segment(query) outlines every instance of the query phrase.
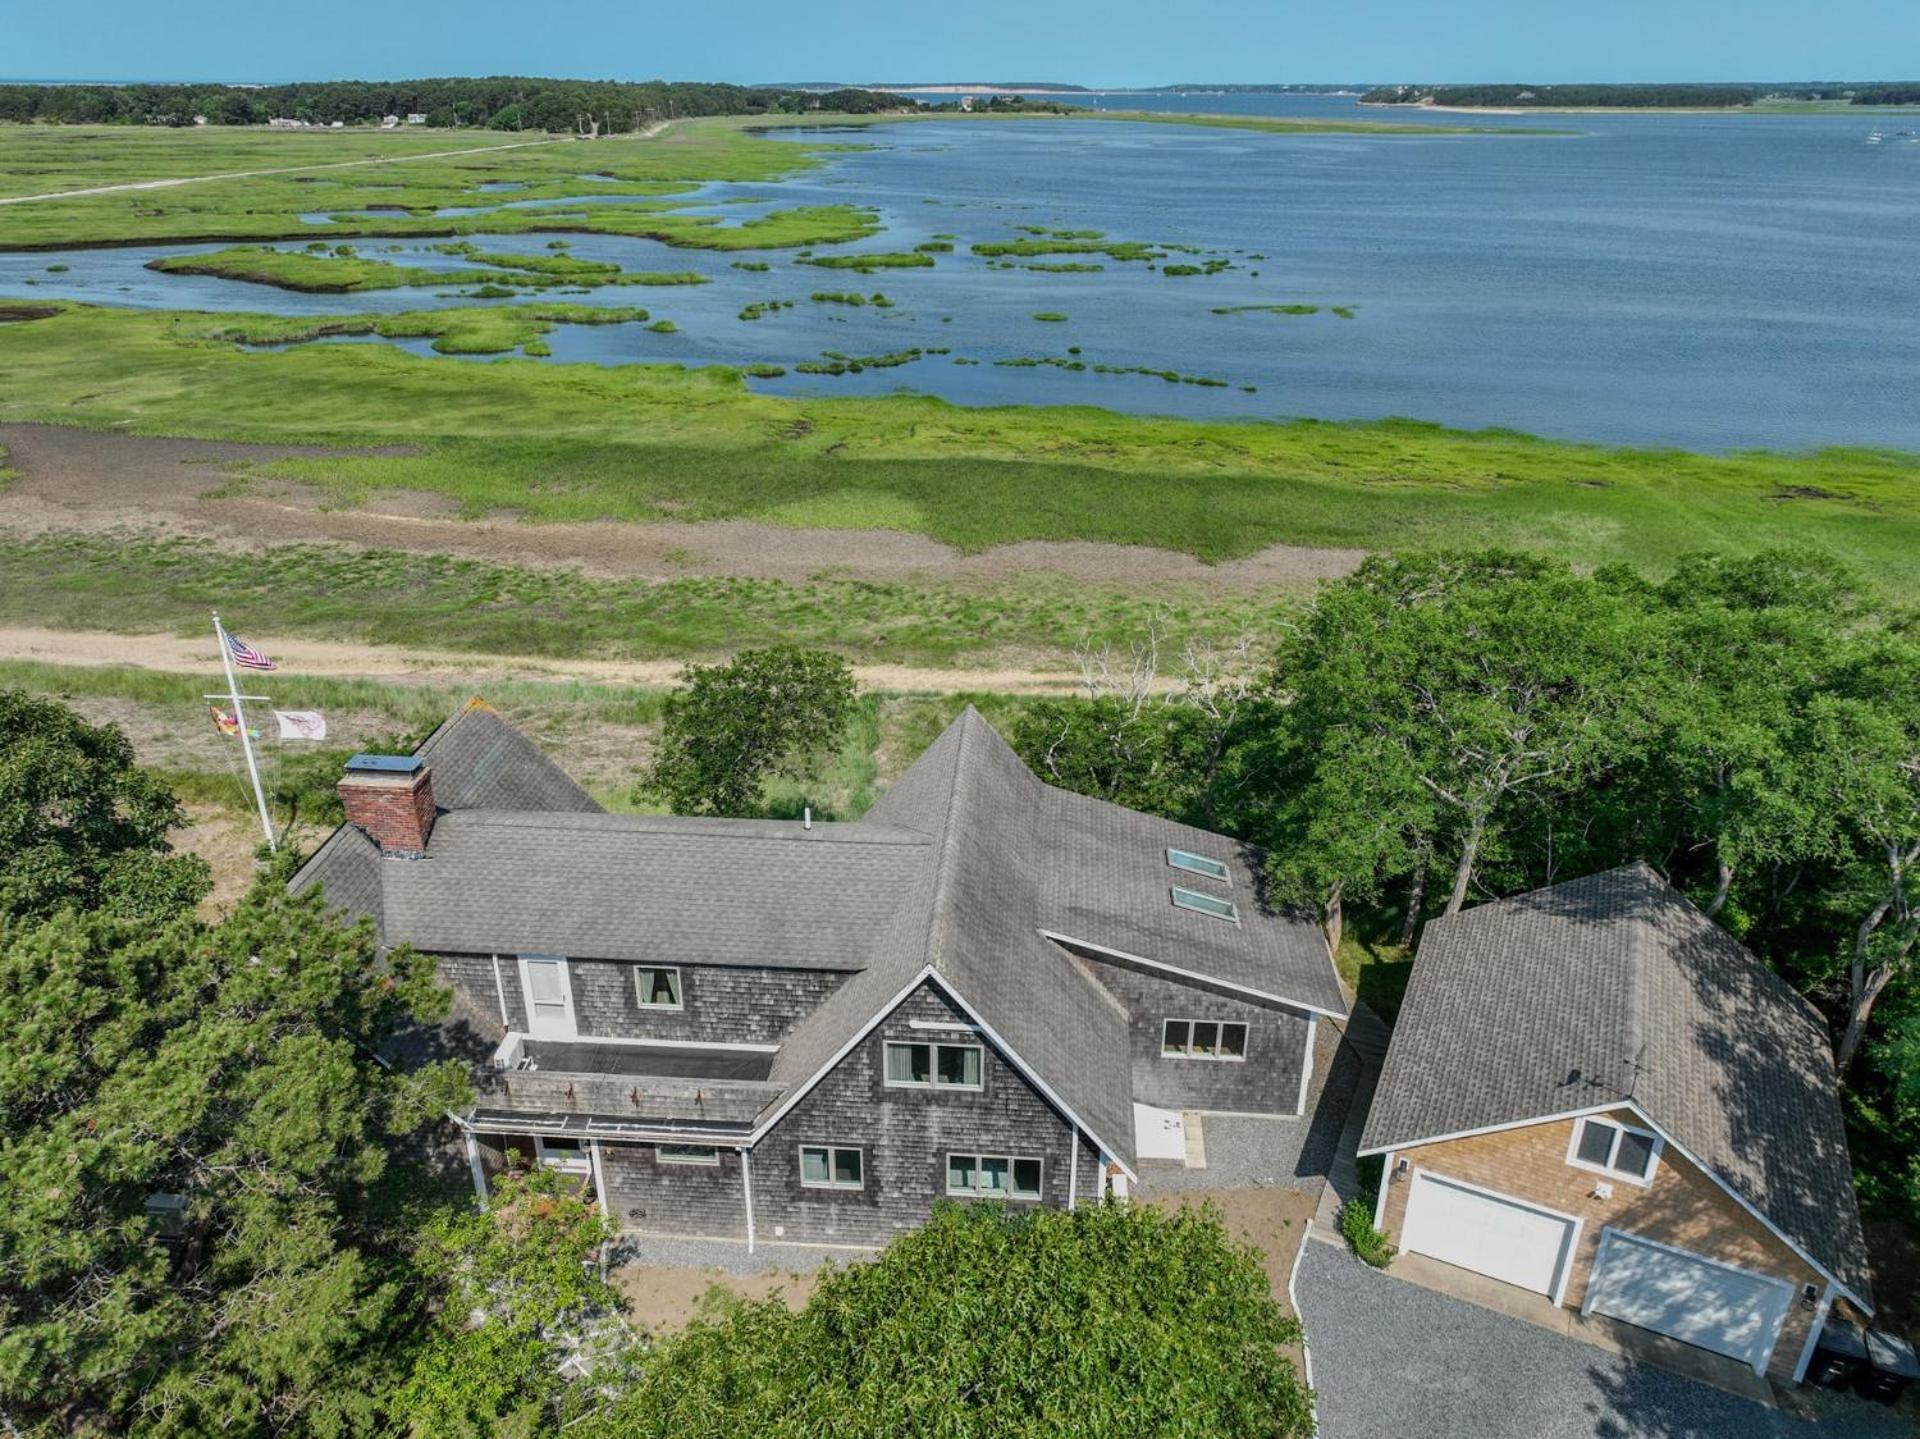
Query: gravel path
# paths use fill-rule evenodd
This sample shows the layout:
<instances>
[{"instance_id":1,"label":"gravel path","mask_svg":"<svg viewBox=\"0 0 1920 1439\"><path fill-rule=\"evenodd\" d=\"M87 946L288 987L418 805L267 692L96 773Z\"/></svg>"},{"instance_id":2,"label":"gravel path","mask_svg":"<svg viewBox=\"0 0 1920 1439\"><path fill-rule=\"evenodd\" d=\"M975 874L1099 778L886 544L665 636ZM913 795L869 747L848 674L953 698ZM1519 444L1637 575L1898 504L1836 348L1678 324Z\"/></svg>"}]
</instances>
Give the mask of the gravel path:
<instances>
[{"instance_id":1,"label":"gravel path","mask_svg":"<svg viewBox=\"0 0 1920 1439\"><path fill-rule=\"evenodd\" d=\"M1668 1372L1376 1272L1329 1243L1309 1242L1298 1277L1298 1297L1308 1331L1323 1439L1375 1439L1382 1435L1417 1435L1427 1439L1828 1439L1913 1439L1913 1429L1879 1405L1831 1395L1824 1421L1810 1424Z\"/></svg>"},{"instance_id":2,"label":"gravel path","mask_svg":"<svg viewBox=\"0 0 1920 1439\"><path fill-rule=\"evenodd\" d=\"M1341 1045L1339 1029L1324 1021L1316 1026L1315 1068L1310 1084L1307 1116L1296 1118L1208 1115L1202 1121L1208 1168L1189 1170L1174 1164L1145 1163L1142 1170L1141 1187L1147 1194L1274 1187L1317 1191L1325 1178L1345 1121L1359 1071L1359 1059L1349 1046Z\"/></svg>"},{"instance_id":3,"label":"gravel path","mask_svg":"<svg viewBox=\"0 0 1920 1439\"><path fill-rule=\"evenodd\" d=\"M693 1237L627 1234L620 1237L617 1261L620 1265L719 1270L731 1275L746 1276L772 1273L809 1274L829 1263L844 1265L869 1258L878 1251L770 1242L757 1243L751 1255L743 1243Z\"/></svg>"}]
</instances>

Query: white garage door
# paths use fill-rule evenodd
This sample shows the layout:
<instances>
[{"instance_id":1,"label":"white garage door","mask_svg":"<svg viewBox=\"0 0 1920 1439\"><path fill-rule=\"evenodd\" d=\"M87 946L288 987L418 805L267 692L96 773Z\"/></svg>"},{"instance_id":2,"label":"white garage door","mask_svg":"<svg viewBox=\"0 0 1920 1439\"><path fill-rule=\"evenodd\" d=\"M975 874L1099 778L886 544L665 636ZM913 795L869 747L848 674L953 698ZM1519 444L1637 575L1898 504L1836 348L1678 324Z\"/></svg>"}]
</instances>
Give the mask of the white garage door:
<instances>
[{"instance_id":1,"label":"white garage door","mask_svg":"<svg viewBox=\"0 0 1920 1439\"><path fill-rule=\"evenodd\" d=\"M1763 1371L1794 1293L1790 1285L1616 1231L1605 1231L1583 1310L1601 1314L1752 1364L1756 1372Z\"/></svg>"},{"instance_id":2,"label":"white garage door","mask_svg":"<svg viewBox=\"0 0 1920 1439\"><path fill-rule=\"evenodd\" d=\"M1560 1276L1571 1249L1574 1221L1518 1201L1417 1171L1413 1176L1401 1241L1401 1247L1553 1298L1558 1292Z\"/></svg>"}]
</instances>

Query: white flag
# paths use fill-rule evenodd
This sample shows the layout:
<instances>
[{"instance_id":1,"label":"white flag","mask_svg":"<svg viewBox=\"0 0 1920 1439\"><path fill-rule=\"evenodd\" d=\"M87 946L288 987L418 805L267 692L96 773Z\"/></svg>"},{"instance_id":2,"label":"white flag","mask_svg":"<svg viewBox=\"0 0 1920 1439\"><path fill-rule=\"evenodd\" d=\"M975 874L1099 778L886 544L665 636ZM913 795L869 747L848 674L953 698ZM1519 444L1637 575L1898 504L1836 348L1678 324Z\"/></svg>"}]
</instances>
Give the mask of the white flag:
<instances>
[{"instance_id":1,"label":"white flag","mask_svg":"<svg viewBox=\"0 0 1920 1439\"><path fill-rule=\"evenodd\" d=\"M315 711L282 711L275 710L274 714L279 726L279 739L284 740L325 740L327 733L327 725L323 714Z\"/></svg>"}]
</instances>

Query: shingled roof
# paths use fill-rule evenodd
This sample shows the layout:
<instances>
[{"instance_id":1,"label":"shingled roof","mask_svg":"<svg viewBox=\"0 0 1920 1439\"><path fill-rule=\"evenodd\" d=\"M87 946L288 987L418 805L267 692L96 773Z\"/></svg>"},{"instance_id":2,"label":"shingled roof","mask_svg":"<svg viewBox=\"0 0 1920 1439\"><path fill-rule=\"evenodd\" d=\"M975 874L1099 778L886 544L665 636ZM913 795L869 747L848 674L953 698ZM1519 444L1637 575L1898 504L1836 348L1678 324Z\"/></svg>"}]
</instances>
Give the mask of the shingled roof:
<instances>
[{"instance_id":1,"label":"shingled roof","mask_svg":"<svg viewBox=\"0 0 1920 1439\"><path fill-rule=\"evenodd\" d=\"M1645 864L1637 863L1437 919L1426 928L1360 1147L1365 1154L1617 1104L1630 1104L1864 1306L1871 1306L1869 1276L1833 1062L1824 1023L1801 996Z\"/></svg>"},{"instance_id":2,"label":"shingled roof","mask_svg":"<svg viewBox=\"0 0 1920 1439\"><path fill-rule=\"evenodd\" d=\"M558 952L575 958L791 966L856 972L786 1036L769 1075L795 1099L913 983L928 976L961 1002L1008 1049L1041 1089L1123 1162L1132 1160L1131 1059L1125 1013L1072 948L1178 971L1216 985L1335 1015L1346 1011L1325 943L1313 920L1272 910L1264 899L1259 852L1214 835L1048 787L1036 777L970 706L856 824L607 815L528 742L485 707L469 707L423 745L439 811L423 858L385 859L359 830L343 825L294 879L296 890L320 882L333 902L376 918L384 940L438 953ZM1237 923L1173 907L1174 884L1210 889L1236 903ZM1228 866L1226 880L1196 880L1168 867L1168 848L1190 849Z\"/></svg>"}]
</instances>

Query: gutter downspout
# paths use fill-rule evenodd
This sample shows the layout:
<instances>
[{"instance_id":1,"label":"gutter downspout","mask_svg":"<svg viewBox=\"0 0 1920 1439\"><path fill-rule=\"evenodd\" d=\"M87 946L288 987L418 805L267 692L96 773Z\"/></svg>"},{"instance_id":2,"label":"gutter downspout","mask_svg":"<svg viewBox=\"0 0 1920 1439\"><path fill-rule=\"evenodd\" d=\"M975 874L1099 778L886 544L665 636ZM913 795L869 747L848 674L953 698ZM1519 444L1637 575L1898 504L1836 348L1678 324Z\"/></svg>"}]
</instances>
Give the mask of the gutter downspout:
<instances>
[{"instance_id":1,"label":"gutter downspout","mask_svg":"<svg viewBox=\"0 0 1920 1439\"><path fill-rule=\"evenodd\" d=\"M1071 1212L1077 1208L1078 1171L1078 1154L1081 1146L1080 1129L1074 1125L1070 1142L1070 1179L1067 1209Z\"/></svg>"},{"instance_id":2,"label":"gutter downspout","mask_svg":"<svg viewBox=\"0 0 1920 1439\"><path fill-rule=\"evenodd\" d=\"M741 1161L743 1185L743 1193L746 1221L747 1251L751 1256L756 1250L756 1230L754 1214L751 1175L750 1149L743 1146L738 1151Z\"/></svg>"}]
</instances>

